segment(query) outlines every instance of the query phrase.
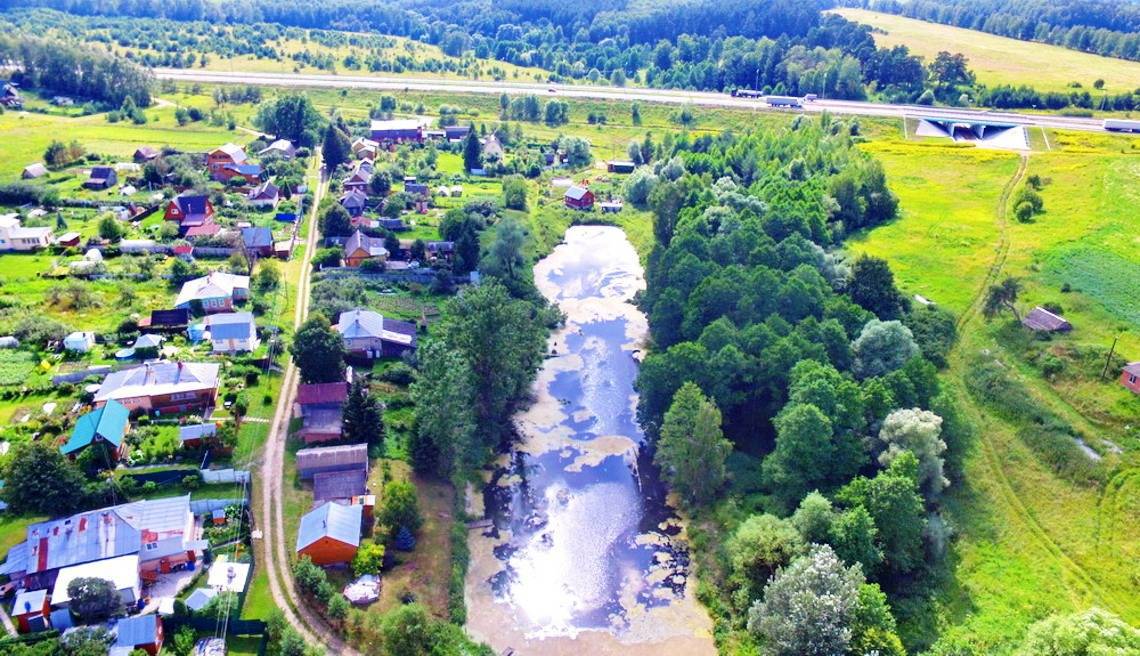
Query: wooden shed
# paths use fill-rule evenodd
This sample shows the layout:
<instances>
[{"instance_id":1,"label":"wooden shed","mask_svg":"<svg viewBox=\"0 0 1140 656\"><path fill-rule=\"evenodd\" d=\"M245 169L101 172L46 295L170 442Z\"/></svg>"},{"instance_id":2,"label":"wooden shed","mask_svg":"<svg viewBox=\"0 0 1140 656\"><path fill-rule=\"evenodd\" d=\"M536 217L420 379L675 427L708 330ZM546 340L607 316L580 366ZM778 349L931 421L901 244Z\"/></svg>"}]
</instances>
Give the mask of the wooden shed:
<instances>
[{"instance_id":1,"label":"wooden shed","mask_svg":"<svg viewBox=\"0 0 1140 656\"><path fill-rule=\"evenodd\" d=\"M368 471L368 453L366 444L353 444L340 446L309 448L299 450L296 455L296 462L301 480L311 480L316 474L326 472L359 471Z\"/></svg>"},{"instance_id":2,"label":"wooden shed","mask_svg":"<svg viewBox=\"0 0 1140 656\"><path fill-rule=\"evenodd\" d=\"M363 511L363 507L359 505L343 505L329 502L325 503L302 517L298 533L296 552L298 556L308 555L314 563L321 566L334 565L350 562L354 557L359 546Z\"/></svg>"}]
</instances>

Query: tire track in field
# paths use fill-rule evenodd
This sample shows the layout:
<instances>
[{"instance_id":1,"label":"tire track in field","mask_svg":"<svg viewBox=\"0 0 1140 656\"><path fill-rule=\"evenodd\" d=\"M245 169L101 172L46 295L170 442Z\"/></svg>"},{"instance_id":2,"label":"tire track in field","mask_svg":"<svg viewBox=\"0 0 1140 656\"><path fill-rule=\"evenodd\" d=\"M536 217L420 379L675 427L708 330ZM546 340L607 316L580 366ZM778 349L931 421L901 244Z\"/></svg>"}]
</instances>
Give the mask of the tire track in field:
<instances>
[{"instance_id":1,"label":"tire track in field","mask_svg":"<svg viewBox=\"0 0 1140 656\"><path fill-rule=\"evenodd\" d=\"M1102 604L1110 611L1119 612L1115 594L1110 594L1053 539L1031 510L1025 504L1009 480L995 446L983 435L978 439L985 467L990 473L998 495L1015 517L1023 522L1030 534L1048 554L1053 556L1065 576L1066 588L1069 581L1081 584L1088 596L1101 602L1111 602ZM1017 169L1002 189L996 210L996 218L999 235L994 259L967 309L955 323L959 333L978 316L986 293L1002 272L1010 249L1008 230L1009 201L1018 184L1025 178L1028 165L1028 154L1021 154ZM977 419L989 416L974 401L965 388L965 382L963 377L959 394L970 406ZM958 350L956 355L958 375L962 378L963 354Z\"/></svg>"},{"instance_id":2,"label":"tire track in field","mask_svg":"<svg viewBox=\"0 0 1140 656\"><path fill-rule=\"evenodd\" d=\"M1006 261L1010 246L1008 231L1008 216L1009 202L1014 190L1026 175L1028 166L1028 155L1022 153L1019 159L1018 168L1002 189L996 209L996 220L998 231L998 241L995 249L996 254L981 284L975 293L969 305L959 318L956 324L958 332L976 316L982 304L986 292L996 281Z\"/></svg>"}]
</instances>

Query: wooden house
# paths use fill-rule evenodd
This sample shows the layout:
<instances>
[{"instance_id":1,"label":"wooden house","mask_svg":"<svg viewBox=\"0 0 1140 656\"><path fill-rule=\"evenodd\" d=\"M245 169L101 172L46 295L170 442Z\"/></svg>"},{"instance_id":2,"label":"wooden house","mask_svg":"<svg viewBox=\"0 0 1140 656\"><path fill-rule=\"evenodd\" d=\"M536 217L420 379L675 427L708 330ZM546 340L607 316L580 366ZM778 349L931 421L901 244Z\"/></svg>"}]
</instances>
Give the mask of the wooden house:
<instances>
[{"instance_id":1,"label":"wooden house","mask_svg":"<svg viewBox=\"0 0 1140 656\"><path fill-rule=\"evenodd\" d=\"M364 507L360 505L344 505L327 502L301 517L296 546L297 557L308 556L316 565L323 566L344 564L351 561L355 555L359 546Z\"/></svg>"},{"instance_id":2,"label":"wooden house","mask_svg":"<svg viewBox=\"0 0 1140 656\"><path fill-rule=\"evenodd\" d=\"M578 185L573 185L567 189L564 195L564 203L566 207L577 210L592 210L595 198L594 195L588 188Z\"/></svg>"},{"instance_id":3,"label":"wooden house","mask_svg":"<svg viewBox=\"0 0 1140 656\"><path fill-rule=\"evenodd\" d=\"M1133 392L1140 395L1140 361L1130 363L1123 367L1120 380L1121 385Z\"/></svg>"}]
</instances>

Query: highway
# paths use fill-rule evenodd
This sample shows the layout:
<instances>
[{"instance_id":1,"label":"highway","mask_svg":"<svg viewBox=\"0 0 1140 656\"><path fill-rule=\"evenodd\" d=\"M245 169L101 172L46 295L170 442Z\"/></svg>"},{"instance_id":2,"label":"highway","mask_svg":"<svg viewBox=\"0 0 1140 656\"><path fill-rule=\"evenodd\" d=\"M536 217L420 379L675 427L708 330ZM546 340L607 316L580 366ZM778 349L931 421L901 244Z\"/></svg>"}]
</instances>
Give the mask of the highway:
<instances>
[{"instance_id":1,"label":"highway","mask_svg":"<svg viewBox=\"0 0 1140 656\"><path fill-rule=\"evenodd\" d=\"M499 94L539 94L550 96L630 102L634 101L789 112L802 110L769 108L762 99L738 98L722 93L628 87L616 87L437 79L408 77L358 76L347 75L229 72L158 68L153 71L157 77L181 82L247 84L262 86L316 88L349 88L371 90ZM812 113L827 111L833 114L884 117L925 117L968 122L991 122L1069 130L1103 132L1100 119L1035 114L839 100L820 99L804 103L802 111Z\"/></svg>"}]
</instances>

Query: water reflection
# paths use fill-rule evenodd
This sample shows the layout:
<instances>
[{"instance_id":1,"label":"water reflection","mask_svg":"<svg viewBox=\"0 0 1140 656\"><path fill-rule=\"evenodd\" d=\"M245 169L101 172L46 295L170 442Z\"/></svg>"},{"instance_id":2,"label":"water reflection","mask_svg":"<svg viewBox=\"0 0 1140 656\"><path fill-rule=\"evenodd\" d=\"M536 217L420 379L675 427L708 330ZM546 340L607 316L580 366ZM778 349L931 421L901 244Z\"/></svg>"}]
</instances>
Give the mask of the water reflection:
<instances>
[{"instance_id":1,"label":"water reflection","mask_svg":"<svg viewBox=\"0 0 1140 656\"><path fill-rule=\"evenodd\" d=\"M629 302L644 283L638 258L622 232L614 227L571 227L563 244L535 267L536 284L568 316L567 326L551 339L555 356L547 359L536 386L536 404L517 419L524 442L490 475L482 503L494 525L471 538L472 561L467 584L470 632L500 649L510 646L522 653L556 653L568 639L583 638L597 646L588 653L607 653L606 640L621 645L625 654L631 645L669 645L652 653L713 653L708 617L693 600L688 580L689 558L679 521L665 502L664 493L642 444L645 438L635 420L637 357L647 329L644 316Z\"/></svg>"}]
</instances>

